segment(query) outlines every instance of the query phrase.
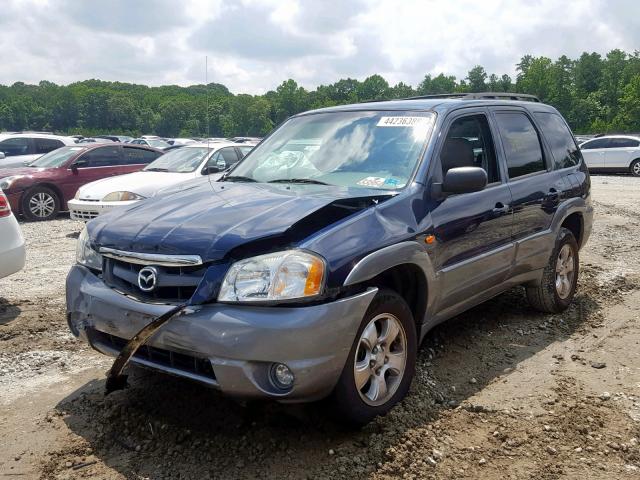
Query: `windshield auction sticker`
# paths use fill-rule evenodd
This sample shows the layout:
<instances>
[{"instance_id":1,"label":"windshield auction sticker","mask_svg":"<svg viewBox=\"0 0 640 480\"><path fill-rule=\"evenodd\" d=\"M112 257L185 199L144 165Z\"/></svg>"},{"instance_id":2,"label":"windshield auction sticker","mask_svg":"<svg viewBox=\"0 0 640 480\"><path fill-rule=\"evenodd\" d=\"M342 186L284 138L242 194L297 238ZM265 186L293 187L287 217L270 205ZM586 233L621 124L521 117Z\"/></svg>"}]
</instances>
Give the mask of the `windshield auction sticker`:
<instances>
[{"instance_id":1,"label":"windshield auction sticker","mask_svg":"<svg viewBox=\"0 0 640 480\"><path fill-rule=\"evenodd\" d=\"M426 117L404 116L398 116L388 117L384 116L386 117L381 117L377 125L379 127L414 127L428 125L430 122L430 118Z\"/></svg>"}]
</instances>

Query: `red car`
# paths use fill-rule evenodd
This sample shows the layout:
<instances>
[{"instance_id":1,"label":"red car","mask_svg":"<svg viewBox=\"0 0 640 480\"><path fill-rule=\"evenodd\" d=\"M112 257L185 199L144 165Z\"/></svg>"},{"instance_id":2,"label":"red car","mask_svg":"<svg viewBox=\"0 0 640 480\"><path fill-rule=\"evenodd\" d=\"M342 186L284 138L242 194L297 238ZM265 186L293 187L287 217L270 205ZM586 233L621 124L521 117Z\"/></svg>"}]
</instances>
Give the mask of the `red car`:
<instances>
[{"instance_id":1,"label":"red car","mask_svg":"<svg viewBox=\"0 0 640 480\"><path fill-rule=\"evenodd\" d=\"M44 155L25 167L0 169L0 190L4 191L15 213L21 213L27 220L47 220L55 217L60 210L66 210L68 200L72 199L80 186L104 178L138 171L161 155L162 151L145 146L111 143L109 144L84 144L63 147Z\"/></svg>"}]
</instances>

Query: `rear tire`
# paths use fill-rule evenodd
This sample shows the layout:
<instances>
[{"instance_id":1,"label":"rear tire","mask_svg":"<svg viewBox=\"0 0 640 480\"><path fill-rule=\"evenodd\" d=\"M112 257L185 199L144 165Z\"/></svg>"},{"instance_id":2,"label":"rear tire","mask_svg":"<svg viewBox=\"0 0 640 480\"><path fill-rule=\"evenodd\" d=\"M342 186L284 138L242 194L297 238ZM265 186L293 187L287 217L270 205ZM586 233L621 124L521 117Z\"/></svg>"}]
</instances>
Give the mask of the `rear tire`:
<instances>
[{"instance_id":1,"label":"rear tire","mask_svg":"<svg viewBox=\"0 0 640 480\"><path fill-rule=\"evenodd\" d=\"M49 188L41 186L37 186L25 192L22 197L21 204L22 213L27 220L32 221L45 221L56 217L60 209L60 200L57 194Z\"/></svg>"},{"instance_id":2,"label":"rear tire","mask_svg":"<svg viewBox=\"0 0 640 480\"><path fill-rule=\"evenodd\" d=\"M526 293L529 303L538 310L547 313L558 313L564 311L571 303L575 294L579 269L579 255L577 242L572 232L565 228L561 228L557 238L555 246L549 261L543 272L541 284L536 287L526 287Z\"/></svg>"},{"instance_id":3,"label":"rear tire","mask_svg":"<svg viewBox=\"0 0 640 480\"><path fill-rule=\"evenodd\" d=\"M630 168L630 172L633 176L640 177L640 159L636 159L631 163Z\"/></svg>"},{"instance_id":4,"label":"rear tire","mask_svg":"<svg viewBox=\"0 0 640 480\"><path fill-rule=\"evenodd\" d=\"M332 395L331 400L340 420L345 421L355 426L361 426L369 422L379 415L383 415L406 396L415 372L417 345L416 327L411 310L403 298L392 290L382 289L376 295L364 316L337 385Z\"/></svg>"}]
</instances>

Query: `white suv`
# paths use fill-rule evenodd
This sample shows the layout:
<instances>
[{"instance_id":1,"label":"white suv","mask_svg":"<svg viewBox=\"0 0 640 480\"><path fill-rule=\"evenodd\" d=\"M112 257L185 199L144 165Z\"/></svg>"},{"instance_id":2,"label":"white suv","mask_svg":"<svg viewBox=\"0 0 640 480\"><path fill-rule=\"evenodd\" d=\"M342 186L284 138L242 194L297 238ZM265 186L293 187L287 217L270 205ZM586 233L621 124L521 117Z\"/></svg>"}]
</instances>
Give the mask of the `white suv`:
<instances>
[{"instance_id":1,"label":"white suv","mask_svg":"<svg viewBox=\"0 0 640 480\"><path fill-rule=\"evenodd\" d=\"M64 146L69 145L75 145L75 138L67 137L50 134L30 133L12 133L10 134L0 134L0 169L7 168L21 167L45 154Z\"/></svg>"},{"instance_id":2,"label":"white suv","mask_svg":"<svg viewBox=\"0 0 640 480\"><path fill-rule=\"evenodd\" d=\"M584 159L590 171L629 172L635 176L640 176L640 137L617 135L613 136L604 136L592 139L585 142L580 145Z\"/></svg>"}]
</instances>

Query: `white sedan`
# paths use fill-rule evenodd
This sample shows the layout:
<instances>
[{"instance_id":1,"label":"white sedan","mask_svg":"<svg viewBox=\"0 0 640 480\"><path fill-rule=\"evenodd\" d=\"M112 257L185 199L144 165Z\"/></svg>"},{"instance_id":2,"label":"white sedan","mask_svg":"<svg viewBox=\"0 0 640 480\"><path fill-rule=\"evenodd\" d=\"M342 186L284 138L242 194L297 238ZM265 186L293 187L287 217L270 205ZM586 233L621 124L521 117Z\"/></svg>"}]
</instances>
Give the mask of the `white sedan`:
<instances>
[{"instance_id":1,"label":"white sedan","mask_svg":"<svg viewBox=\"0 0 640 480\"><path fill-rule=\"evenodd\" d=\"M12 213L7 198L0 189L0 278L10 275L22 269L25 263L25 252L24 239L17 221Z\"/></svg>"},{"instance_id":2,"label":"white sedan","mask_svg":"<svg viewBox=\"0 0 640 480\"><path fill-rule=\"evenodd\" d=\"M187 145L164 154L139 172L103 179L84 185L78 190L74 199L68 202L71 219L87 221L111 209L132 204L155 195L161 190L206 175L211 175L212 179L217 179L225 170L239 161L252 147L243 144L225 143L212 144L199 143Z\"/></svg>"},{"instance_id":3,"label":"white sedan","mask_svg":"<svg viewBox=\"0 0 640 480\"><path fill-rule=\"evenodd\" d=\"M640 137L616 135L618 136L604 136L592 139L585 142L579 145L587 166L590 171L603 171L627 173L627 172L640 177Z\"/></svg>"}]
</instances>

